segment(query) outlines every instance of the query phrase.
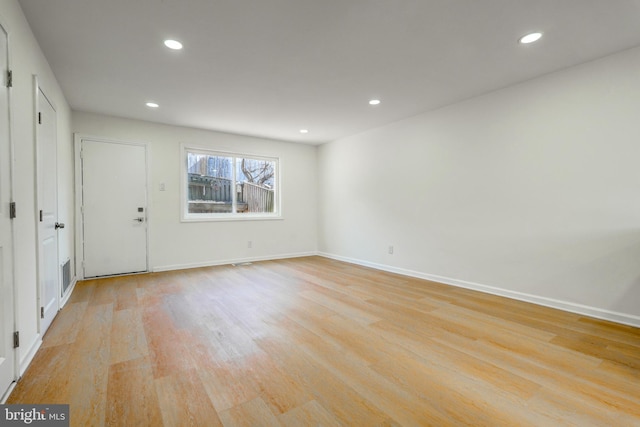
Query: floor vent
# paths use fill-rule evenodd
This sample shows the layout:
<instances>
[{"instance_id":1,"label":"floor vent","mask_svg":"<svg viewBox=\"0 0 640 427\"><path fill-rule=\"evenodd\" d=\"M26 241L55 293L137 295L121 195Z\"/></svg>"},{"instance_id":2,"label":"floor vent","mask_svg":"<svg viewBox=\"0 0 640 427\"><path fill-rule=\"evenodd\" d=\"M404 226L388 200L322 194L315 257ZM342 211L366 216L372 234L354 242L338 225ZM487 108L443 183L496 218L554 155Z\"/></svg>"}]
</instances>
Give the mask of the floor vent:
<instances>
[{"instance_id":1,"label":"floor vent","mask_svg":"<svg viewBox=\"0 0 640 427\"><path fill-rule=\"evenodd\" d=\"M62 294L63 296L66 292L71 282L70 262L69 258L62 266Z\"/></svg>"},{"instance_id":2,"label":"floor vent","mask_svg":"<svg viewBox=\"0 0 640 427\"><path fill-rule=\"evenodd\" d=\"M231 265L235 267L244 266L252 265L252 263L250 262L244 262L240 263L232 263Z\"/></svg>"}]
</instances>

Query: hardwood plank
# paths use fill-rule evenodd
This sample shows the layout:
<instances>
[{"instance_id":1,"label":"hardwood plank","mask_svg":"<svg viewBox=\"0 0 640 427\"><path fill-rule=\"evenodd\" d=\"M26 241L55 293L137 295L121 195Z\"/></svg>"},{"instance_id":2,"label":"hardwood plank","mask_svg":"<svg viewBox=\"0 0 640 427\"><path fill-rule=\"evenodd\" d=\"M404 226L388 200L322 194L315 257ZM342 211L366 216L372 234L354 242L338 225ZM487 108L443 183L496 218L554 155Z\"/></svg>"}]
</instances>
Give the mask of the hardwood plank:
<instances>
[{"instance_id":1,"label":"hardwood plank","mask_svg":"<svg viewBox=\"0 0 640 427\"><path fill-rule=\"evenodd\" d=\"M548 331L498 318L489 313L481 312L458 306L454 304L431 311L429 314L442 318L455 318L465 323L471 324L478 328L487 330L492 334L514 333L531 340L543 342L549 342L556 338L556 334Z\"/></svg>"},{"instance_id":2,"label":"hardwood plank","mask_svg":"<svg viewBox=\"0 0 640 427\"><path fill-rule=\"evenodd\" d=\"M278 416L278 420L280 424L286 427L313 426L334 427L341 427L342 425L334 416L315 400L313 400Z\"/></svg>"},{"instance_id":3,"label":"hardwood plank","mask_svg":"<svg viewBox=\"0 0 640 427\"><path fill-rule=\"evenodd\" d=\"M332 310L336 313L341 314L363 324L369 324L381 320L380 318L356 306L352 301L348 301L325 295L316 291L305 291L298 293L301 297L306 298L314 302Z\"/></svg>"},{"instance_id":4,"label":"hardwood plank","mask_svg":"<svg viewBox=\"0 0 640 427\"><path fill-rule=\"evenodd\" d=\"M262 399L268 406L273 414L280 414L302 405L314 398L303 386L294 381L285 368L284 370L276 364L269 355L261 351L245 360L245 364L250 372L252 380L255 384L255 388L259 393Z\"/></svg>"},{"instance_id":5,"label":"hardwood plank","mask_svg":"<svg viewBox=\"0 0 640 427\"><path fill-rule=\"evenodd\" d=\"M297 348L288 348L287 351L280 352L281 366L286 368L289 373L293 378L313 395L316 401L325 408L343 425L352 425L356 422L364 426L385 426L398 425L376 405L357 392L345 383L340 376L336 375L314 360L306 353Z\"/></svg>"},{"instance_id":6,"label":"hardwood plank","mask_svg":"<svg viewBox=\"0 0 640 427\"><path fill-rule=\"evenodd\" d=\"M163 425L168 426L180 426L185 425L214 427L223 425L211 401L210 401L198 374L195 370L183 370L182 372L171 374L155 380L155 387L162 415Z\"/></svg>"},{"instance_id":7,"label":"hardwood plank","mask_svg":"<svg viewBox=\"0 0 640 427\"><path fill-rule=\"evenodd\" d=\"M216 368L198 371L202 383L208 396L215 408L219 413L259 397L259 393L251 376L250 372L242 368L238 361L230 360L232 361L222 362Z\"/></svg>"},{"instance_id":8,"label":"hardwood plank","mask_svg":"<svg viewBox=\"0 0 640 427\"><path fill-rule=\"evenodd\" d=\"M542 388L535 397L529 400L528 404L530 408L537 412L545 412L546 416L551 419L550 425L600 426L606 427L613 426L631 426L638 425L638 420L637 416L629 415L623 410L611 410L591 399L586 401L575 395L566 393L550 388Z\"/></svg>"},{"instance_id":9,"label":"hardwood plank","mask_svg":"<svg viewBox=\"0 0 640 427\"><path fill-rule=\"evenodd\" d=\"M268 354L272 355L281 368L286 370L293 379L311 393L319 404L328 411L343 425L351 425L356 421L362 425L373 426L388 426L398 424L386 414L344 382L342 377L336 375L312 358L307 352L302 349L302 344L317 342L319 337L303 327L296 322L285 318L279 325L281 330L273 334L272 338L259 340L259 344ZM290 341L294 338L295 345Z\"/></svg>"},{"instance_id":10,"label":"hardwood plank","mask_svg":"<svg viewBox=\"0 0 640 427\"><path fill-rule=\"evenodd\" d=\"M113 304L115 302L116 294L116 289L114 285L121 282L122 278L116 278L108 278L95 281L95 285L92 293L89 299L89 304L92 305Z\"/></svg>"},{"instance_id":11,"label":"hardwood plank","mask_svg":"<svg viewBox=\"0 0 640 427\"><path fill-rule=\"evenodd\" d=\"M133 276L125 280L117 283L117 291L115 294L114 311L122 310L134 308L138 307L137 294L137 278Z\"/></svg>"},{"instance_id":12,"label":"hardwood plank","mask_svg":"<svg viewBox=\"0 0 640 427\"><path fill-rule=\"evenodd\" d=\"M229 426L240 427L244 426L248 427L259 426L279 426L281 425L262 399L256 398L252 400L239 405L231 409L226 410L220 413L220 418L224 426Z\"/></svg>"},{"instance_id":13,"label":"hardwood plank","mask_svg":"<svg viewBox=\"0 0 640 427\"><path fill-rule=\"evenodd\" d=\"M514 352L531 357L535 357L543 363L574 372L578 372L584 369L592 369L600 364L602 360L587 354L576 351L561 348L546 341L529 337L524 334L511 329L498 327L488 328L480 323L467 320L449 311L438 309L428 315L446 322L453 327L463 327L471 331L475 338L487 341L502 347L507 352Z\"/></svg>"},{"instance_id":14,"label":"hardwood plank","mask_svg":"<svg viewBox=\"0 0 640 427\"><path fill-rule=\"evenodd\" d=\"M493 360L481 359L463 352L449 345L450 339L435 339L427 337L416 340L410 335L404 334L396 334L398 328L386 328L382 325L376 325L378 332L390 342L408 350L402 357L417 357L443 369L447 369L478 381L487 383L520 399L525 400L529 398L541 387L539 383L529 380L502 367L502 360L498 359ZM385 360L394 360L387 357Z\"/></svg>"},{"instance_id":15,"label":"hardwood plank","mask_svg":"<svg viewBox=\"0 0 640 427\"><path fill-rule=\"evenodd\" d=\"M56 316L47 332L43 341L42 347L47 347L73 343L76 339L78 333L82 324L82 320L88 305L87 301L82 302L68 303L63 309L64 315Z\"/></svg>"},{"instance_id":16,"label":"hardwood plank","mask_svg":"<svg viewBox=\"0 0 640 427\"><path fill-rule=\"evenodd\" d=\"M313 361L322 366L334 375L340 378L348 386L394 421L404 425L444 425L446 419L429 400L422 399L412 393L408 392L395 384L386 376L380 374L373 370L361 365L360 361L345 357L342 349L325 342L319 340L311 344L306 344L301 347Z\"/></svg>"},{"instance_id":17,"label":"hardwood plank","mask_svg":"<svg viewBox=\"0 0 640 427\"><path fill-rule=\"evenodd\" d=\"M464 352L477 359L492 363L500 362L502 368L544 387L568 394L581 395L583 400L597 397L602 400L612 402L626 402L629 406L628 412L635 413L640 402L640 382L632 379L631 372L623 371L622 375L615 377L611 375L619 373L602 367L608 362L604 362L596 369L587 369L576 371L564 371L552 365L547 365L534 358L527 357L517 353L505 352L503 348L485 341L467 342L456 344L454 340L433 338L440 345L453 346L460 351Z\"/></svg>"},{"instance_id":18,"label":"hardwood plank","mask_svg":"<svg viewBox=\"0 0 640 427\"><path fill-rule=\"evenodd\" d=\"M621 365L614 362L604 360L594 373L600 381L600 383L605 382L614 390L618 390L625 393L628 396L635 397L638 402L640 402L640 371L625 365Z\"/></svg>"},{"instance_id":19,"label":"hardwood plank","mask_svg":"<svg viewBox=\"0 0 640 427\"><path fill-rule=\"evenodd\" d=\"M89 302L94 291L96 284L100 281L96 280L86 280L77 283L74 287L73 291L69 299L68 303L72 303Z\"/></svg>"},{"instance_id":20,"label":"hardwood plank","mask_svg":"<svg viewBox=\"0 0 640 427\"><path fill-rule=\"evenodd\" d=\"M113 312L111 336L111 345L110 360L111 364L140 358L148 355L148 348L142 320L142 314L136 309L124 309Z\"/></svg>"},{"instance_id":21,"label":"hardwood plank","mask_svg":"<svg viewBox=\"0 0 640 427\"><path fill-rule=\"evenodd\" d=\"M37 353L27 371L17 384L7 401L8 404L24 403L35 404L43 403L60 404L67 404L69 400L69 380L71 368L69 364L69 355L73 346L68 344L64 345L43 347Z\"/></svg>"},{"instance_id":22,"label":"hardwood plank","mask_svg":"<svg viewBox=\"0 0 640 427\"><path fill-rule=\"evenodd\" d=\"M577 351L583 354L587 354L602 360L606 360L631 367L640 370L640 348L622 343L615 343L607 339L600 338L582 333L581 337L556 337L551 340L551 343L573 351Z\"/></svg>"},{"instance_id":23,"label":"hardwood plank","mask_svg":"<svg viewBox=\"0 0 640 427\"><path fill-rule=\"evenodd\" d=\"M152 365L155 379L180 371L193 369L194 365L190 355L191 352L188 345L188 332L180 331L176 328L168 314L159 305L154 305L144 308L142 315L142 321L147 343L149 355Z\"/></svg>"},{"instance_id":24,"label":"hardwood plank","mask_svg":"<svg viewBox=\"0 0 640 427\"><path fill-rule=\"evenodd\" d=\"M371 332L368 328L364 327L357 323L338 315L335 315L325 319L323 322L313 326L313 331L326 342L343 349L351 357L364 365L372 364L383 358L395 357L404 353L379 336Z\"/></svg>"},{"instance_id":25,"label":"hardwood plank","mask_svg":"<svg viewBox=\"0 0 640 427\"><path fill-rule=\"evenodd\" d=\"M367 303L373 306L376 306L383 310L379 316L384 319L396 318L402 316L401 322L407 319L413 319L420 318L424 313L428 313L442 306L440 305L428 304L421 300L391 300L387 298L381 299L375 297L367 300Z\"/></svg>"},{"instance_id":26,"label":"hardwood plank","mask_svg":"<svg viewBox=\"0 0 640 427\"><path fill-rule=\"evenodd\" d=\"M125 419L127 426L155 426L162 425L162 417L153 379L153 374L150 362L146 357L135 359L110 365L107 396L106 425L122 425Z\"/></svg>"},{"instance_id":27,"label":"hardwood plank","mask_svg":"<svg viewBox=\"0 0 640 427\"><path fill-rule=\"evenodd\" d=\"M83 317L82 326L70 352L67 373L69 377L68 388L68 401L70 408L70 415L73 425L105 425L105 419L107 399L108 373L110 362L110 337L112 325L113 304L103 304L99 305L89 305Z\"/></svg>"},{"instance_id":28,"label":"hardwood plank","mask_svg":"<svg viewBox=\"0 0 640 427\"><path fill-rule=\"evenodd\" d=\"M429 357L423 360L415 357L404 357L400 359L383 361L371 367L375 372L411 394L419 397L423 407L429 404L432 409L422 416L433 418L418 419L419 423L430 425L442 425L454 423L462 425L511 426L536 426L549 424L544 413L522 411L526 405L525 400L497 387L489 387L487 382L482 382L442 366L434 365ZM434 418L434 413L438 413L438 419Z\"/></svg>"}]
</instances>

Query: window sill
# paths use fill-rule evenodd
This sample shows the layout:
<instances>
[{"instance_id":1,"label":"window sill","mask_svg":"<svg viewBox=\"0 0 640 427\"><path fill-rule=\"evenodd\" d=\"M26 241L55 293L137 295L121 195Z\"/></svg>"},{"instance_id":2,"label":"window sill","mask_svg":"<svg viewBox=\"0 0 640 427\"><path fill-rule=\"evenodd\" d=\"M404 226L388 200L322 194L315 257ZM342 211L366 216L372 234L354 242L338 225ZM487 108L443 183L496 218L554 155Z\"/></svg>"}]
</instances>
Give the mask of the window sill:
<instances>
[{"instance_id":1,"label":"window sill","mask_svg":"<svg viewBox=\"0 0 640 427\"><path fill-rule=\"evenodd\" d=\"M199 222L217 222L240 221L265 221L282 220L285 218L281 215L266 216L254 215L228 215L212 216L202 215L204 216L189 215L181 218L180 222L186 223Z\"/></svg>"}]
</instances>

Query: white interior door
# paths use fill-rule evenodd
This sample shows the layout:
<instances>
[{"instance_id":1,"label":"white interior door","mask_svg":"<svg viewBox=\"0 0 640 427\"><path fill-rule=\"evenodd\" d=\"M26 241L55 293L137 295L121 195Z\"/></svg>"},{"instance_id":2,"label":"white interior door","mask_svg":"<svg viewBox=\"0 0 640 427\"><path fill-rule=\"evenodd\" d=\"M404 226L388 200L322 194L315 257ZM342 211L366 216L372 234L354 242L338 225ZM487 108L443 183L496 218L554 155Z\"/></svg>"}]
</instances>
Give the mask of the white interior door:
<instances>
[{"instance_id":1,"label":"white interior door","mask_svg":"<svg viewBox=\"0 0 640 427\"><path fill-rule=\"evenodd\" d=\"M83 139L81 143L82 173L82 194L84 277L94 277L147 271L147 158L145 145L108 142Z\"/></svg>"},{"instance_id":2,"label":"white interior door","mask_svg":"<svg viewBox=\"0 0 640 427\"><path fill-rule=\"evenodd\" d=\"M58 256L58 235L59 231L57 209L57 160L56 115L55 110L43 92L38 87L37 91L38 113L38 121L36 138L37 142L38 184L38 207L39 211L38 234L38 275L40 283L40 333L44 335L59 310L60 296L60 270Z\"/></svg>"},{"instance_id":3,"label":"white interior door","mask_svg":"<svg viewBox=\"0 0 640 427\"><path fill-rule=\"evenodd\" d=\"M0 26L0 80L1 84L0 93L0 398L4 395L15 377L15 352L13 348L14 313L13 280L13 253L12 230L10 215L11 189L11 155L9 127L9 90L7 86L7 57L7 35L2 26Z\"/></svg>"}]
</instances>

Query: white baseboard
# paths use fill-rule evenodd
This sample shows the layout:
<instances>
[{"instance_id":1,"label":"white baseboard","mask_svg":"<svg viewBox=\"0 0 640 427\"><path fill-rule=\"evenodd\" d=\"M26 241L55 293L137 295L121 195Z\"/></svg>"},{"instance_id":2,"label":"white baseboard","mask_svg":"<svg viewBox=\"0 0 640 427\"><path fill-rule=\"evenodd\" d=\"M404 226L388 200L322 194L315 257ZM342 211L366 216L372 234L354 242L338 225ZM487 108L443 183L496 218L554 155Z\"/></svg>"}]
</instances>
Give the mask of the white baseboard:
<instances>
[{"instance_id":1,"label":"white baseboard","mask_svg":"<svg viewBox=\"0 0 640 427\"><path fill-rule=\"evenodd\" d=\"M21 359L19 367L19 378L21 378L24 374L31 363L37 352L43 343L41 334L37 334L37 335L23 358Z\"/></svg>"},{"instance_id":2,"label":"white baseboard","mask_svg":"<svg viewBox=\"0 0 640 427\"><path fill-rule=\"evenodd\" d=\"M400 268L322 252L317 255L324 257L393 273L427 280L486 293L500 296L548 307L591 317L610 321L635 327L640 327L640 316L617 312L595 307L588 306L546 297L514 291L496 287L425 273Z\"/></svg>"},{"instance_id":3,"label":"white baseboard","mask_svg":"<svg viewBox=\"0 0 640 427\"><path fill-rule=\"evenodd\" d=\"M73 277L70 285L68 288L66 293L63 297L61 301L60 308L61 309L63 308L70 298L72 293L74 290L75 286L77 283L77 277Z\"/></svg>"},{"instance_id":4,"label":"white baseboard","mask_svg":"<svg viewBox=\"0 0 640 427\"><path fill-rule=\"evenodd\" d=\"M196 263L179 264L160 266L153 267L151 271L154 272L159 272L195 268L208 267L222 265L236 264L250 262L255 262L282 259L304 257L317 255L317 252L300 252L302 253L285 254L256 257L239 258L222 260L214 260Z\"/></svg>"},{"instance_id":5,"label":"white baseboard","mask_svg":"<svg viewBox=\"0 0 640 427\"><path fill-rule=\"evenodd\" d=\"M15 381L13 381L5 392L0 398L0 404L5 404L12 392L15 388L17 384L17 382Z\"/></svg>"},{"instance_id":6,"label":"white baseboard","mask_svg":"<svg viewBox=\"0 0 640 427\"><path fill-rule=\"evenodd\" d=\"M18 379L22 377L30 365L43 342L42 335L38 334L25 355L19 363L19 370ZM69 299L78 280L74 277L70 286L66 294L61 300L60 309L64 306ZM15 387L18 382L13 382L9 388L2 397L0 401L0 404L4 404Z\"/></svg>"}]
</instances>

